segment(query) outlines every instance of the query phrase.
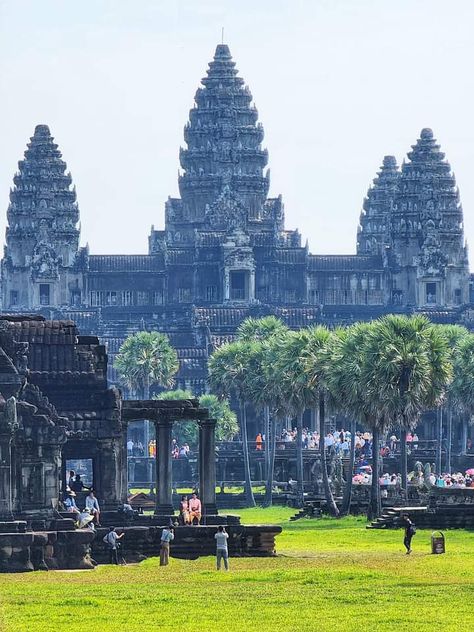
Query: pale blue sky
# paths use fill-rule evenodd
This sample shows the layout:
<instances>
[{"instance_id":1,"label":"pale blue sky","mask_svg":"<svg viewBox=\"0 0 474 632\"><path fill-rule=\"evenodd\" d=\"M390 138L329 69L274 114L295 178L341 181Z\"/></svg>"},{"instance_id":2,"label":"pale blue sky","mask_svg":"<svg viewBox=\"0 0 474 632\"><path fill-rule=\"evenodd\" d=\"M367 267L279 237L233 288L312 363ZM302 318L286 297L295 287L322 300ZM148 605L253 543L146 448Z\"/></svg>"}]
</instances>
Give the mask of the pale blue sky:
<instances>
[{"instance_id":1,"label":"pale blue sky","mask_svg":"<svg viewBox=\"0 0 474 632\"><path fill-rule=\"evenodd\" d=\"M163 225L165 198L177 194L178 151L194 93L220 38L221 26L240 71L252 91L266 133L265 144L270 153L271 195L283 194L288 228L298 227L314 253L354 253L357 222L364 194L385 154L394 154L400 162L423 127L432 127L455 171L463 202L468 242L474 244L474 39L472 35L474 8L473 0L238 0L184 0L180 2L153 0L0 0L0 233L4 233L9 188L18 162L37 122L50 125L77 186L82 226L82 244L89 242L92 253L145 253L150 225Z\"/></svg>"}]
</instances>

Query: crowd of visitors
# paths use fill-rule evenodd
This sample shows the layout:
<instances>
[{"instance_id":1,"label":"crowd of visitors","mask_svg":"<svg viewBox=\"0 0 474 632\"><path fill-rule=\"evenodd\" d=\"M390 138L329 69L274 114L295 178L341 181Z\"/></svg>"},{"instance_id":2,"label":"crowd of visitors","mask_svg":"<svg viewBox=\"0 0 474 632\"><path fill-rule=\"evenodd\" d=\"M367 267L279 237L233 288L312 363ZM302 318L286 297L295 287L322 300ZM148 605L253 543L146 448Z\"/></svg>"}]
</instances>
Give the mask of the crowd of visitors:
<instances>
[{"instance_id":1,"label":"crowd of visitors","mask_svg":"<svg viewBox=\"0 0 474 632\"><path fill-rule=\"evenodd\" d=\"M350 431L341 428L332 432L327 433L324 438L324 443L327 450L332 451L343 456L349 456L351 447L352 437ZM371 455L372 443L372 435L367 432L357 432L355 435L355 444L356 454L362 454ZM302 439L303 449L319 449L320 439L320 434L316 431L312 431L304 427L302 435ZM296 441L297 433L296 429L288 430L284 428L277 443L279 449L284 449L286 445ZM261 444L265 436L259 433L256 440L256 445L257 449L262 449ZM258 437L261 437L260 444Z\"/></svg>"},{"instance_id":2,"label":"crowd of visitors","mask_svg":"<svg viewBox=\"0 0 474 632\"><path fill-rule=\"evenodd\" d=\"M155 439L151 439L148 443L147 449L145 455L145 448L140 440L134 441L130 437L127 442L127 453L128 457L143 457L147 456L151 458L156 457L157 443ZM187 442L180 446L175 438L172 442L171 452L174 459L185 458L189 458L190 451L190 447Z\"/></svg>"}]
</instances>

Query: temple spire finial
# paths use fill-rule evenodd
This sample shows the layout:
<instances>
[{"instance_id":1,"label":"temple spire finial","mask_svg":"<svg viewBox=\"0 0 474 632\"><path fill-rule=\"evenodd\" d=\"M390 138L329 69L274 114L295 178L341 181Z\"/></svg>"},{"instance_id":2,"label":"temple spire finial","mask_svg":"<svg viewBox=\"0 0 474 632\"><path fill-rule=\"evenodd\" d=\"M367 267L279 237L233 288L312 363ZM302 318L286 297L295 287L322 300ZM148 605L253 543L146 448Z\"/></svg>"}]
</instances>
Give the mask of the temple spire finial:
<instances>
[{"instance_id":1,"label":"temple spire finial","mask_svg":"<svg viewBox=\"0 0 474 632\"><path fill-rule=\"evenodd\" d=\"M221 30L221 44L224 44L224 27L222 27Z\"/></svg>"}]
</instances>

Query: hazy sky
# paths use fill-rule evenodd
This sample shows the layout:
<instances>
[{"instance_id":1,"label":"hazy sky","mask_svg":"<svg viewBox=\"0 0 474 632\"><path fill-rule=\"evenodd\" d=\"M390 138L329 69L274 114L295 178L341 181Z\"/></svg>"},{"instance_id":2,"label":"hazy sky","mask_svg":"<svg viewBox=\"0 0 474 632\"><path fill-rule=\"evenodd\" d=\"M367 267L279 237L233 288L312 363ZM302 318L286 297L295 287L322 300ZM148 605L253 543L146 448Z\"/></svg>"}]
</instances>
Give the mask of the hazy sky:
<instances>
[{"instance_id":1,"label":"hazy sky","mask_svg":"<svg viewBox=\"0 0 474 632\"><path fill-rule=\"evenodd\" d=\"M287 228L298 227L314 253L354 253L357 224L363 197L385 154L394 154L400 162L423 127L432 127L457 176L464 208L467 240L474 245L474 71L474 0L185 0L178 2L159 0L0 0L0 232L4 234L9 189L19 160L37 123L49 124L77 185L82 227L81 243L89 243L92 253L145 253L150 226L163 226L165 198L177 195L178 151L194 93L225 27L225 36L240 72L252 91L266 134L264 143L270 153L271 195L284 195Z\"/></svg>"}]
</instances>

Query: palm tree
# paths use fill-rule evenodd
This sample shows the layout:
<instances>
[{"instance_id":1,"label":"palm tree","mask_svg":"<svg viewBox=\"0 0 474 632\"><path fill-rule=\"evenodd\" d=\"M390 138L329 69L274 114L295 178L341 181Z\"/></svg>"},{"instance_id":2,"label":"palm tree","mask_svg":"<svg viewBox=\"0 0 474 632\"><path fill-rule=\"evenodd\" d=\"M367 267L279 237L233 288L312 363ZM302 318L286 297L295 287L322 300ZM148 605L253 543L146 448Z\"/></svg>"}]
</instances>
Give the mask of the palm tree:
<instances>
[{"instance_id":1,"label":"palm tree","mask_svg":"<svg viewBox=\"0 0 474 632\"><path fill-rule=\"evenodd\" d=\"M256 355L256 347L259 348L259 343L250 343L237 341L223 345L214 352L209 359L208 366L211 389L220 396L234 396L238 400L240 411L240 425L243 455L245 482L244 481L246 504L250 507L255 507L255 501L252 486L248 445L246 414L246 406L249 399L250 364Z\"/></svg>"},{"instance_id":2,"label":"palm tree","mask_svg":"<svg viewBox=\"0 0 474 632\"><path fill-rule=\"evenodd\" d=\"M436 462L436 470L439 476L442 471L442 449L443 427L443 418L446 414L447 423L446 432L447 437L446 448L446 471L451 473L452 435L452 425L453 415L455 410L459 411L463 410L463 406L453 388L453 382L447 389L444 404L438 410ZM459 353L458 349L460 345L469 334L468 330L462 326L454 325L440 325L439 329L442 335L446 338L448 349L450 353L454 373L453 378L460 387L466 376L458 373L461 368L461 364L457 361Z\"/></svg>"},{"instance_id":3,"label":"palm tree","mask_svg":"<svg viewBox=\"0 0 474 632\"><path fill-rule=\"evenodd\" d=\"M474 335L469 333L461 338L458 343L456 348L456 352L453 356L453 381L450 388L450 396L455 407L461 412L470 417L474 414Z\"/></svg>"},{"instance_id":4,"label":"palm tree","mask_svg":"<svg viewBox=\"0 0 474 632\"><path fill-rule=\"evenodd\" d=\"M302 360L304 367L304 377L307 387L312 395L312 402L315 409L315 414L319 421L319 446L323 485L325 494L326 503L330 514L339 517L339 510L334 500L328 477L325 441L325 422L326 404L329 394L326 387L325 381L327 365L327 351L332 337L330 333L325 327L318 326L308 329L308 337L306 345L302 352Z\"/></svg>"},{"instance_id":5,"label":"palm tree","mask_svg":"<svg viewBox=\"0 0 474 632\"><path fill-rule=\"evenodd\" d=\"M129 391L136 392L144 399L150 399L150 389L155 386L166 388L171 388L174 383L175 376L179 368L177 353L170 343L166 335L155 331L151 332L143 331L130 336L123 342L115 359L114 366L118 373L120 381ZM150 434L149 421L145 420L144 427L145 434L144 441L147 450Z\"/></svg>"},{"instance_id":6,"label":"palm tree","mask_svg":"<svg viewBox=\"0 0 474 632\"><path fill-rule=\"evenodd\" d=\"M215 394L201 394L198 398L200 406L209 410L209 417L216 420L216 439L219 441L226 441L230 440L239 432L239 428L236 416L230 407L229 401L224 398L218 398ZM173 433L180 444L187 443L195 448L198 441L198 427L195 421L188 421L182 420L174 423L173 428ZM187 390L178 389L170 391L162 392L155 398L166 400L178 400L195 398L194 394Z\"/></svg>"},{"instance_id":7,"label":"palm tree","mask_svg":"<svg viewBox=\"0 0 474 632\"><path fill-rule=\"evenodd\" d=\"M271 403L276 401L277 394L275 390L270 387L274 386L272 379L275 374L271 369L272 353L267 344L277 336L284 336L288 329L284 322L272 315L259 318L246 318L239 326L237 330L237 339L246 342L256 341L264 343L261 350L264 355L262 359L262 372L266 370L266 378L260 387L253 390L252 402L257 409L262 407L264 419L264 433L265 437L264 450L266 479L265 506L271 506L272 501L273 478L276 441L276 421L275 414L271 415ZM267 352L270 356L270 362L266 364Z\"/></svg>"},{"instance_id":8,"label":"palm tree","mask_svg":"<svg viewBox=\"0 0 474 632\"><path fill-rule=\"evenodd\" d=\"M281 341L287 334L283 331L278 335L273 335L267 341L260 343L259 356L254 358L252 377L248 381L249 396L256 409L262 408L272 412L271 421L268 427L268 436L265 442L269 449L269 459L266 480L264 506L272 506L272 496L276 447L277 421L288 417L291 413L288 403L287 393L282 386L284 382L276 362L280 352Z\"/></svg>"},{"instance_id":9,"label":"palm tree","mask_svg":"<svg viewBox=\"0 0 474 632\"><path fill-rule=\"evenodd\" d=\"M399 424L401 431L401 459L402 481L405 498L407 500L407 467L406 436L407 430L414 427L418 419L423 412L438 405L442 400L447 385L451 378L451 365L446 340L440 333L439 328L435 327L423 316L411 316L389 315L374 323L367 338L367 362L364 362L362 375L366 384L366 394L374 415L383 421L382 427L386 428ZM374 466L373 477L378 482L378 469ZM374 445L373 452L378 462L378 446Z\"/></svg>"},{"instance_id":10,"label":"palm tree","mask_svg":"<svg viewBox=\"0 0 474 632\"><path fill-rule=\"evenodd\" d=\"M317 391L309 385L305 361L305 352L309 343L310 329L302 329L298 331L290 331L285 335L275 339L275 344L273 348L275 355L273 366L273 370L278 378L280 392L285 401L286 410L292 415L296 416L297 422L296 449L297 499L298 505L302 507L304 496L302 432L303 428L303 416L306 409L316 404L317 398Z\"/></svg>"},{"instance_id":11,"label":"palm tree","mask_svg":"<svg viewBox=\"0 0 474 632\"><path fill-rule=\"evenodd\" d=\"M178 357L174 348L170 345L168 337L164 334L155 331L151 332L143 331L130 336L123 342L115 359L114 366L118 372L121 383L128 389L138 393L145 399L150 399L150 389L154 386L169 388L173 386L175 376L179 367Z\"/></svg>"},{"instance_id":12,"label":"palm tree","mask_svg":"<svg viewBox=\"0 0 474 632\"><path fill-rule=\"evenodd\" d=\"M245 342L258 341L262 342L267 340L276 335L281 335L288 331L288 328L286 324L278 318L272 315L271 315L260 318L253 318L251 317L244 320L237 329L237 339Z\"/></svg>"},{"instance_id":13,"label":"palm tree","mask_svg":"<svg viewBox=\"0 0 474 632\"><path fill-rule=\"evenodd\" d=\"M325 376L324 380L333 406L350 419L351 442L349 464L349 474L344 491L341 514L345 515L349 514L352 496L352 479L354 470L355 450L356 420L360 421L364 428L367 424L366 395L361 380L361 373L364 343L371 326L369 323L358 323L348 328L336 330L332 336L323 354L324 370Z\"/></svg>"}]
</instances>

